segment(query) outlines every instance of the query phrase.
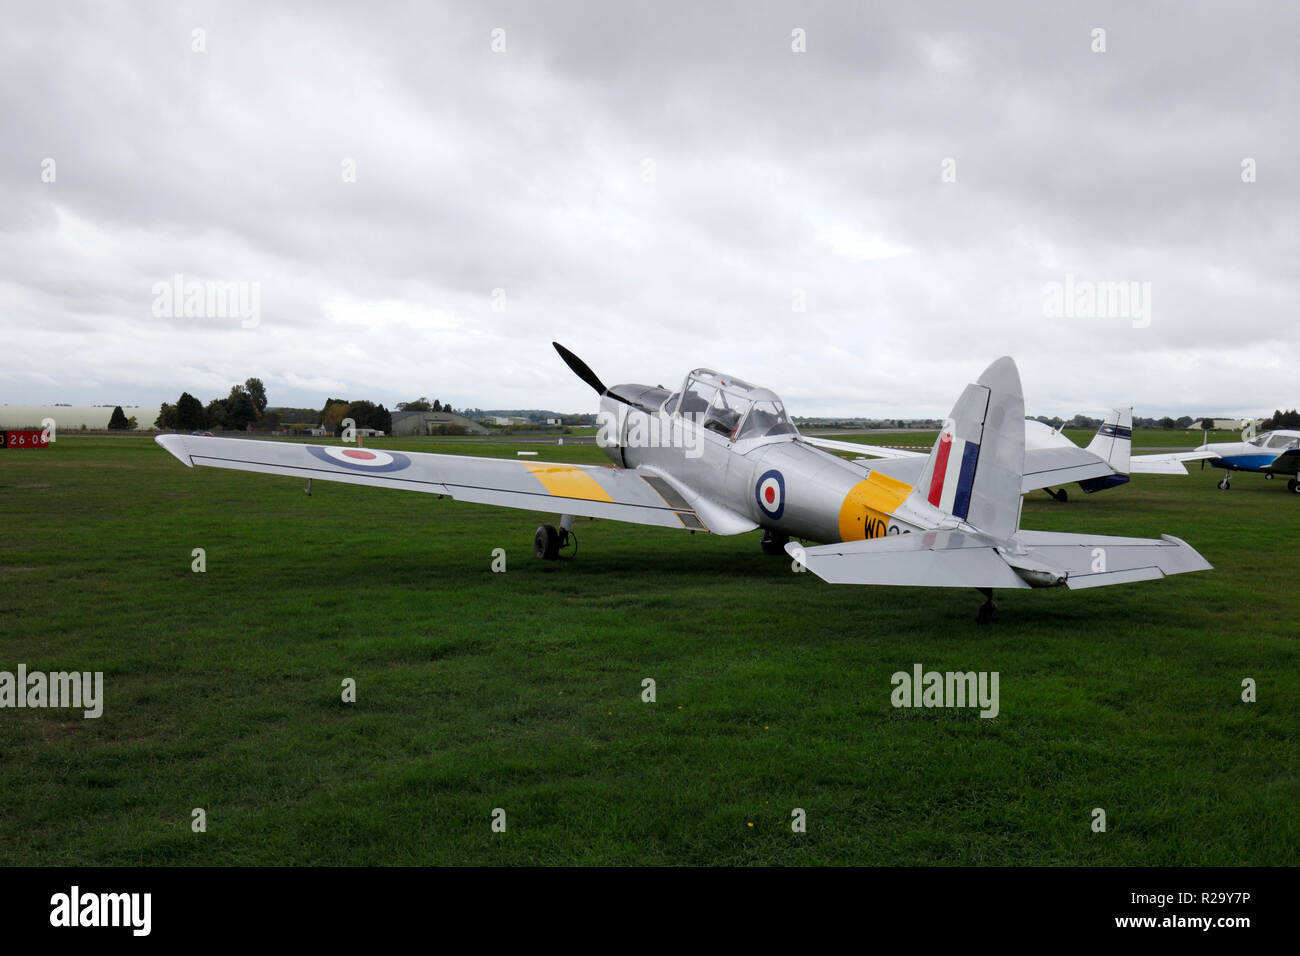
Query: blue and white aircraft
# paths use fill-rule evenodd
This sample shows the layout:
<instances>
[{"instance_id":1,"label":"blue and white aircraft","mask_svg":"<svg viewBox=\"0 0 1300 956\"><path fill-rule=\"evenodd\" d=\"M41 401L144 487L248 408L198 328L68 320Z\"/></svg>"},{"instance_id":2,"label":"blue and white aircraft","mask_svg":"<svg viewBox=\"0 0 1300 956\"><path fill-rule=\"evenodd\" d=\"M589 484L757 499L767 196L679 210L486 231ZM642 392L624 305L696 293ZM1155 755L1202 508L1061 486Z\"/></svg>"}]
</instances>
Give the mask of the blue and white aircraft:
<instances>
[{"instance_id":1,"label":"blue and white aircraft","mask_svg":"<svg viewBox=\"0 0 1300 956\"><path fill-rule=\"evenodd\" d=\"M1260 434L1252 438L1238 442L1207 443L1199 447L1197 451L1213 453L1214 457L1205 460L1213 467L1226 470L1218 485L1219 490L1229 490L1232 471L1262 473L1270 480L1276 475L1290 475L1287 485L1289 492L1300 494L1300 483L1297 479L1297 473L1300 469L1300 431L1277 429Z\"/></svg>"}]
</instances>

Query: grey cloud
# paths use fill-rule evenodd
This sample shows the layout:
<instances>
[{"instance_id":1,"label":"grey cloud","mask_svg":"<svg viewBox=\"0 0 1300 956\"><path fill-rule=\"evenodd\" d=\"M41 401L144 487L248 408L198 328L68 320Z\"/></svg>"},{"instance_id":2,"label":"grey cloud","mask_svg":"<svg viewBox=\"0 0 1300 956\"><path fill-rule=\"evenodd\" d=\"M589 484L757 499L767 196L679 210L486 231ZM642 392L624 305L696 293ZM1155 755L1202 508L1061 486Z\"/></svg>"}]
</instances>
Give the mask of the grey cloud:
<instances>
[{"instance_id":1,"label":"grey cloud","mask_svg":"<svg viewBox=\"0 0 1300 956\"><path fill-rule=\"evenodd\" d=\"M0 356L0 392L7 401L171 400L180 390L261 374L277 403L318 405L322 386L391 403L425 393L463 405L589 408L592 397L548 351L553 337L582 353L607 380L677 381L688 366L715 365L778 389L799 413L940 414L986 362L1005 352L1018 357L1032 411L1071 413L1135 401L1141 414L1258 412L1295 400L1297 254L1295 11L1277 4L1093 4L1070 9L1041 4L519 4L206 4L26 7L10 11L0 49L0 327L11 338L36 332L59 347L51 382L32 378L17 354ZM257 330L150 315L150 286L173 276L262 282L264 322ZM1152 282L1154 315L1148 329L1121 320L1045 318L1042 285L1065 277ZM1257 159L1259 182L1240 182L1240 160ZM42 158L57 159L58 183L39 181ZM1107 29L1107 53L1089 51L1091 29ZM490 31L505 28L508 53L491 53ZM939 182L943 158L957 160L957 183ZM806 29L808 53L790 52L793 28ZM207 53L189 51L193 28L207 30ZM357 182L341 181L343 159L356 160ZM791 311L794 289L807 293L808 312ZM507 311L491 310L494 288L506 290Z\"/></svg>"}]
</instances>

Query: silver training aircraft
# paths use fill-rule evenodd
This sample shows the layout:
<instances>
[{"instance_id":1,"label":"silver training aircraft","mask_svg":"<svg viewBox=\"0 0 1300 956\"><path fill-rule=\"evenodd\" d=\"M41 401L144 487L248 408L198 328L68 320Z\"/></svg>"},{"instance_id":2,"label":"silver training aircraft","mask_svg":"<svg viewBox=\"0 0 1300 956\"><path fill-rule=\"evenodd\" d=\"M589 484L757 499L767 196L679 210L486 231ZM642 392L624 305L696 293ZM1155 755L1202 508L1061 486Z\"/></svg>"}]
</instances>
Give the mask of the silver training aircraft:
<instances>
[{"instance_id":1,"label":"silver training aircraft","mask_svg":"<svg viewBox=\"0 0 1300 956\"><path fill-rule=\"evenodd\" d=\"M1151 539L1020 530L1019 524L1026 459L1023 397L1018 372L1010 357L999 358L962 393L932 449L910 481L889 472L903 460L848 461L798 434L777 394L707 368L690 371L677 391L631 384L607 388L582 360L557 343L555 347L570 368L600 395L600 443L615 465L604 467L172 434L155 439L183 463L436 493L453 499L561 515L558 528L543 524L533 536L536 555L553 560L572 540L575 515L730 535L761 529L763 551L794 556L795 564L832 583L976 588L986 596L977 619L983 623L995 618L992 589L1065 586L1073 589L1131 582L1211 568L1198 552L1175 536ZM824 543L805 548L790 538Z\"/></svg>"}]
</instances>

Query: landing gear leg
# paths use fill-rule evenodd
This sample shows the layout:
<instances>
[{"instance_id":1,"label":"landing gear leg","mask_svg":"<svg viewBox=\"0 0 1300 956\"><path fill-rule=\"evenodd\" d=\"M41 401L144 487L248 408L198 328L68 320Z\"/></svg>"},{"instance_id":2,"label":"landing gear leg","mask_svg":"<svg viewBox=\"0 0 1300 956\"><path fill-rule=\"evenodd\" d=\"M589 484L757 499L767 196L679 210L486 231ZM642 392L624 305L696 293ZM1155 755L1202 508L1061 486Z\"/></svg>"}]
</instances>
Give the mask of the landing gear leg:
<instances>
[{"instance_id":1,"label":"landing gear leg","mask_svg":"<svg viewBox=\"0 0 1300 956\"><path fill-rule=\"evenodd\" d=\"M785 555L785 546L789 541L789 535L764 529L761 541L762 552L768 555Z\"/></svg>"},{"instance_id":2,"label":"landing gear leg","mask_svg":"<svg viewBox=\"0 0 1300 956\"><path fill-rule=\"evenodd\" d=\"M985 601L979 608L977 613L976 622L982 625L991 623L997 620L997 608L993 598L993 590L990 588L978 588L977 590L985 597Z\"/></svg>"},{"instance_id":3,"label":"landing gear leg","mask_svg":"<svg viewBox=\"0 0 1300 956\"><path fill-rule=\"evenodd\" d=\"M573 550L567 557L575 557L577 552L577 536L573 528L576 516L570 515L562 515L559 530L559 549L563 550L572 546Z\"/></svg>"}]
</instances>

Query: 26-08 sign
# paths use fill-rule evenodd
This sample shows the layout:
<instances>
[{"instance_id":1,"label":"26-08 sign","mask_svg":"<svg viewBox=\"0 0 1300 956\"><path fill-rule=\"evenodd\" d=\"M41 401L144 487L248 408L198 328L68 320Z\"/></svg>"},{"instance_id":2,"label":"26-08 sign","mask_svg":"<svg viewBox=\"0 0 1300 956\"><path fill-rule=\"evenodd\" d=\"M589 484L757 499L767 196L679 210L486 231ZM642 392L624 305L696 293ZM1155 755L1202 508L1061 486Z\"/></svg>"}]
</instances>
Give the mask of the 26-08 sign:
<instances>
[{"instance_id":1,"label":"26-08 sign","mask_svg":"<svg viewBox=\"0 0 1300 956\"><path fill-rule=\"evenodd\" d=\"M0 448L48 448L49 440L41 430L10 430L8 431L0 431Z\"/></svg>"}]
</instances>

